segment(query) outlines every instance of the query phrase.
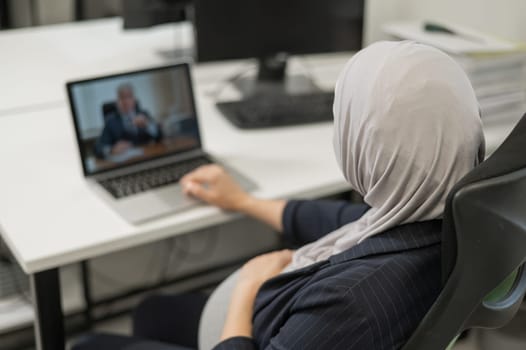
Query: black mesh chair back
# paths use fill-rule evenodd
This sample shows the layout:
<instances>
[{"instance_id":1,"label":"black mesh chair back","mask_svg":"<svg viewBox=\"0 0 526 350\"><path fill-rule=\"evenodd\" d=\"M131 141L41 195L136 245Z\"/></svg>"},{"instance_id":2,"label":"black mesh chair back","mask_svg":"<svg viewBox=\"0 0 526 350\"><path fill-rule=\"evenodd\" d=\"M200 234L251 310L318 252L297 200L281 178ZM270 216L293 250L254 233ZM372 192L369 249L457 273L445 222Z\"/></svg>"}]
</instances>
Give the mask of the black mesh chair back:
<instances>
[{"instance_id":1,"label":"black mesh chair back","mask_svg":"<svg viewBox=\"0 0 526 350\"><path fill-rule=\"evenodd\" d=\"M444 214L442 253L444 286L438 298L410 339L402 349L407 350L443 350L449 347L462 331L471 328L499 328L511 320L517 311L524 297L526 290L526 272L523 267L526 261L526 114L500 147L485 161L463 178L450 193Z\"/></svg>"}]
</instances>

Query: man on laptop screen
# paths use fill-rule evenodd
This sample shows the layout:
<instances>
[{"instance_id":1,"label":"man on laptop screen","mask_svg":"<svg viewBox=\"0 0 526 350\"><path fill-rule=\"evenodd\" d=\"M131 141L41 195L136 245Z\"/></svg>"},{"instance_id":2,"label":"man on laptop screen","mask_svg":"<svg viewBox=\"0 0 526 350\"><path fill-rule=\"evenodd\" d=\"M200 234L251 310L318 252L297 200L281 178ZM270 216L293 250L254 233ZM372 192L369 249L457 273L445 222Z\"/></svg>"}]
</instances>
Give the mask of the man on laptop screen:
<instances>
[{"instance_id":1,"label":"man on laptop screen","mask_svg":"<svg viewBox=\"0 0 526 350\"><path fill-rule=\"evenodd\" d=\"M90 172L105 170L124 163L131 163L199 146L197 131L197 124L188 86L181 70L173 69L169 71L163 70L118 77L88 81L72 86L72 92L80 133L85 165Z\"/></svg>"},{"instance_id":2,"label":"man on laptop screen","mask_svg":"<svg viewBox=\"0 0 526 350\"><path fill-rule=\"evenodd\" d=\"M133 147L161 141L162 136L159 124L150 116L148 112L140 108L135 96L133 85L126 83L122 83L117 89L117 99L116 103L108 103L101 106L104 116L105 125L102 133L96 142L95 149L95 153L98 158L105 159L109 156L122 154Z\"/></svg>"}]
</instances>

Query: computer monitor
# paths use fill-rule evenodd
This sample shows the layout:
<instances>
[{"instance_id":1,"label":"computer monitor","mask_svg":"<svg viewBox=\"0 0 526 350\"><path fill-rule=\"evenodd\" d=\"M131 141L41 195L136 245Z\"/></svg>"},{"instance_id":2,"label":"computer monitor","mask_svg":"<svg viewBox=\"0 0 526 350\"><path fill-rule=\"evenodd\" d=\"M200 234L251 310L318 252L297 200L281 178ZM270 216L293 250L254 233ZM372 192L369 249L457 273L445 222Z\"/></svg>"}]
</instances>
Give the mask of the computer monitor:
<instances>
[{"instance_id":1,"label":"computer monitor","mask_svg":"<svg viewBox=\"0 0 526 350\"><path fill-rule=\"evenodd\" d=\"M258 81L282 83L286 76L286 63L288 54L305 54L360 50L362 45L364 14L364 0L223 0L219 1L207 0L194 0L195 13L193 15L196 37L197 60L201 62L229 59L254 58L259 59Z\"/></svg>"},{"instance_id":2,"label":"computer monitor","mask_svg":"<svg viewBox=\"0 0 526 350\"><path fill-rule=\"evenodd\" d=\"M122 13L124 29L129 29L144 28L165 23L177 22L186 20L186 8L191 2L191 0L122 0Z\"/></svg>"},{"instance_id":3,"label":"computer monitor","mask_svg":"<svg viewBox=\"0 0 526 350\"><path fill-rule=\"evenodd\" d=\"M188 10L192 5L192 0L122 0L122 9L123 29L128 30L133 30L146 28L167 23L171 23L187 21L187 14ZM192 56L194 50L190 48L182 48L175 44L175 47L168 49L159 49L157 53L164 58L170 60L178 59ZM174 44L180 39L174 34Z\"/></svg>"}]
</instances>

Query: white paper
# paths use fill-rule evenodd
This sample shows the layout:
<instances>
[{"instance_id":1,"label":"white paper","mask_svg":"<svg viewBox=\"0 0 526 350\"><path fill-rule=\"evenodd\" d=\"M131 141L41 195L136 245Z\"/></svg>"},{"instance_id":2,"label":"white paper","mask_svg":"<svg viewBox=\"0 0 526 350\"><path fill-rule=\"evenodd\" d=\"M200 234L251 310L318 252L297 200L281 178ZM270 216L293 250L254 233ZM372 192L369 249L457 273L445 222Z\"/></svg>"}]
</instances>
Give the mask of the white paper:
<instances>
[{"instance_id":1,"label":"white paper","mask_svg":"<svg viewBox=\"0 0 526 350\"><path fill-rule=\"evenodd\" d=\"M517 44L498 39L488 35L455 25L440 22L439 24L462 35L454 35L445 33L429 32L424 29L424 22L400 22L388 24L384 26L384 32L399 38L413 40L436 47L449 53L458 54L491 53L511 52L519 49Z\"/></svg>"}]
</instances>

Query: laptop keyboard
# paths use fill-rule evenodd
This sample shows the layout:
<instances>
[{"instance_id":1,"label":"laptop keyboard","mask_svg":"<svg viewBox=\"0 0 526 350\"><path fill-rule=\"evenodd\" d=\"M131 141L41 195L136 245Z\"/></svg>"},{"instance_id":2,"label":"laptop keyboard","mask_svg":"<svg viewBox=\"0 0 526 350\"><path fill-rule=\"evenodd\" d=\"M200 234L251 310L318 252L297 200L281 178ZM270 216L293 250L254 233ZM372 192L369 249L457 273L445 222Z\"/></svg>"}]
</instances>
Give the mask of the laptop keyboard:
<instances>
[{"instance_id":1,"label":"laptop keyboard","mask_svg":"<svg viewBox=\"0 0 526 350\"><path fill-rule=\"evenodd\" d=\"M103 180L98 182L116 198L121 198L156 188L176 183L186 174L203 165L212 163L209 159L203 156L203 157L194 158L184 161L166 165L157 168L149 169L134 173Z\"/></svg>"}]
</instances>

